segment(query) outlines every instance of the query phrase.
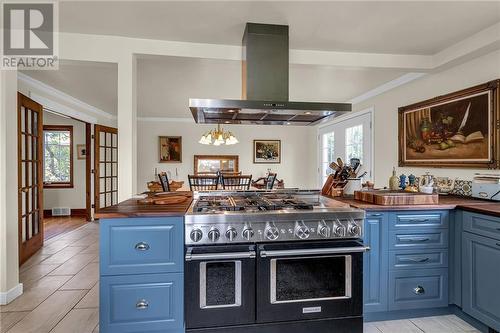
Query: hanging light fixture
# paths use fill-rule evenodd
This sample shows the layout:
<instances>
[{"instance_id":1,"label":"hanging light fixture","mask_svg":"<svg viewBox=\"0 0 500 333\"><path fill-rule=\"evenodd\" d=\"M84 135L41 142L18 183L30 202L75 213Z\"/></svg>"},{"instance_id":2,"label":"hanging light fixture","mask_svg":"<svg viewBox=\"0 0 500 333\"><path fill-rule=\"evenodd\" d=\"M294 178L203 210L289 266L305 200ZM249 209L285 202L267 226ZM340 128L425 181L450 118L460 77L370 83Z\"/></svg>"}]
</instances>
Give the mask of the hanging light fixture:
<instances>
[{"instance_id":1,"label":"hanging light fixture","mask_svg":"<svg viewBox=\"0 0 500 333\"><path fill-rule=\"evenodd\" d=\"M200 144L209 145L213 145L217 146L222 145L231 145L239 143L239 142L233 134L232 132L226 131L223 130L220 124L218 124L216 129L210 131L202 135L199 141Z\"/></svg>"}]
</instances>

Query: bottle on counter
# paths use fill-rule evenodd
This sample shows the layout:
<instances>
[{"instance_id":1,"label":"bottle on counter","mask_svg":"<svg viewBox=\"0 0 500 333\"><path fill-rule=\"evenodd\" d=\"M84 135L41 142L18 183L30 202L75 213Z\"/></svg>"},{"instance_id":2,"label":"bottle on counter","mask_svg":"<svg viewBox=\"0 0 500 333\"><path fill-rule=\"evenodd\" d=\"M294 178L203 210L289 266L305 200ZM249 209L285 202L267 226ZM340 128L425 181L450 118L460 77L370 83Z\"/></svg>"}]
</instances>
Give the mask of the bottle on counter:
<instances>
[{"instance_id":1,"label":"bottle on counter","mask_svg":"<svg viewBox=\"0 0 500 333\"><path fill-rule=\"evenodd\" d=\"M396 174L396 170L394 166L393 168L392 175L389 179L389 189L392 190L399 190L399 179Z\"/></svg>"}]
</instances>

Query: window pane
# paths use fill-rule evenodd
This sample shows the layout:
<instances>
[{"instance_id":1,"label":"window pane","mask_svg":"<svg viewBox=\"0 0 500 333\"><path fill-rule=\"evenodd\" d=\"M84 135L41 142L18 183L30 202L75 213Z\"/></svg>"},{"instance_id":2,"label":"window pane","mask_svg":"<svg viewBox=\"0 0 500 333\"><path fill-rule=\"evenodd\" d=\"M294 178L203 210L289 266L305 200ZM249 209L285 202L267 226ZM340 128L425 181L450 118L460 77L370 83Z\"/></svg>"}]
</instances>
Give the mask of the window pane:
<instances>
[{"instance_id":1,"label":"window pane","mask_svg":"<svg viewBox=\"0 0 500 333\"><path fill-rule=\"evenodd\" d=\"M346 129L346 158L347 162L352 158L359 158L362 164L363 156L363 126L362 124L355 126Z\"/></svg>"},{"instance_id":2,"label":"window pane","mask_svg":"<svg viewBox=\"0 0 500 333\"><path fill-rule=\"evenodd\" d=\"M44 182L53 183L69 183L71 175L70 176L71 158L70 154L71 142L71 138L70 131L62 130L46 130L44 133Z\"/></svg>"},{"instance_id":3,"label":"window pane","mask_svg":"<svg viewBox=\"0 0 500 333\"><path fill-rule=\"evenodd\" d=\"M329 166L335 159L335 152L334 147L335 141L334 132L333 132L323 134L322 143L323 143L322 150L322 173L323 183L325 182L328 175L333 171Z\"/></svg>"}]
</instances>

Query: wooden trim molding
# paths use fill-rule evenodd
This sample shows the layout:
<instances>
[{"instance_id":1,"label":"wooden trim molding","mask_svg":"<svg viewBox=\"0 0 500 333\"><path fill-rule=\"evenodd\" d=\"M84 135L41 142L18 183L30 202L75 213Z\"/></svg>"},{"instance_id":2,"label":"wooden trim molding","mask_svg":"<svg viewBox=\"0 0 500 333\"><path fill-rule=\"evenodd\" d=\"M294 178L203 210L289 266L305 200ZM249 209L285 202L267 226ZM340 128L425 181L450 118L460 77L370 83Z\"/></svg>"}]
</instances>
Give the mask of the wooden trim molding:
<instances>
[{"instance_id":1,"label":"wooden trim molding","mask_svg":"<svg viewBox=\"0 0 500 333\"><path fill-rule=\"evenodd\" d=\"M73 126L71 125L43 125L43 131L70 131L70 182L59 182L45 183L44 181L43 187L49 189L57 189L70 188L74 188L74 180L73 176L74 172L74 164L73 162L74 158L73 153L74 155ZM43 155L46 154L44 150ZM42 172L43 176L44 178L44 172Z\"/></svg>"},{"instance_id":2,"label":"wooden trim molding","mask_svg":"<svg viewBox=\"0 0 500 333\"><path fill-rule=\"evenodd\" d=\"M71 212L70 216L73 217L87 217L87 210L84 208L79 208L75 209L71 208ZM49 218L52 217L52 210L50 209L44 209L43 213L43 217L45 218ZM60 216L63 217L65 216Z\"/></svg>"}]
</instances>

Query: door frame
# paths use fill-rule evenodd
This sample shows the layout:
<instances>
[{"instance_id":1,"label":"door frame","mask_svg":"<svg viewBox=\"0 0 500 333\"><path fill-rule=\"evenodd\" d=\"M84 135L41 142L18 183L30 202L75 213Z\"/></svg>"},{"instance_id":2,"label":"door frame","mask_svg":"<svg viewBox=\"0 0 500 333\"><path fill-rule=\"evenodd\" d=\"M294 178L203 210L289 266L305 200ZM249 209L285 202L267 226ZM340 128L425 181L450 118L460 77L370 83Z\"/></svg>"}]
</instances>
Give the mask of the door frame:
<instances>
[{"instance_id":1,"label":"door frame","mask_svg":"<svg viewBox=\"0 0 500 333\"><path fill-rule=\"evenodd\" d=\"M99 166L100 160L100 129L104 132L109 132L118 135L118 129L113 127L106 126L97 124L94 124L94 136L93 134L94 140L93 148L94 154L93 153L94 161L94 204L94 213L98 212L100 208L100 164ZM118 164L118 158L117 161ZM118 189L118 183L117 186Z\"/></svg>"},{"instance_id":2,"label":"door frame","mask_svg":"<svg viewBox=\"0 0 500 333\"><path fill-rule=\"evenodd\" d=\"M321 151L322 147L321 136L321 130L326 127L330 126L361 116L368 114L370 115L371 130L370 131L370 146L371 152L370 156L371 172L371 177L372 182L375 174L375 163L374 159L375 153L374 130L375 126L374 111L374 106L356 112L352 112L338 117L326 123L322 124L317 127L317 145L316 149L317 159L317 180L320 187L323 186L322 181L321 167L322 160Z\"/></svg>"}]
</instances>

